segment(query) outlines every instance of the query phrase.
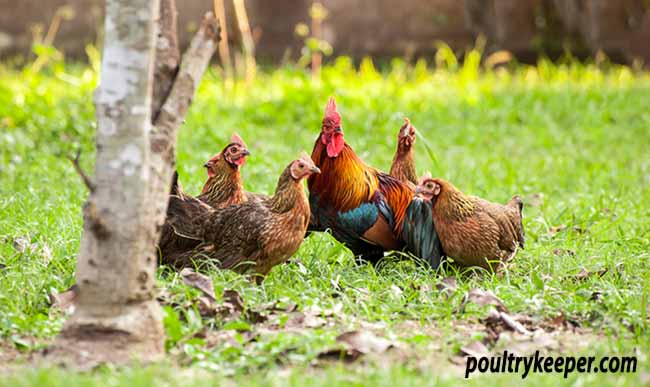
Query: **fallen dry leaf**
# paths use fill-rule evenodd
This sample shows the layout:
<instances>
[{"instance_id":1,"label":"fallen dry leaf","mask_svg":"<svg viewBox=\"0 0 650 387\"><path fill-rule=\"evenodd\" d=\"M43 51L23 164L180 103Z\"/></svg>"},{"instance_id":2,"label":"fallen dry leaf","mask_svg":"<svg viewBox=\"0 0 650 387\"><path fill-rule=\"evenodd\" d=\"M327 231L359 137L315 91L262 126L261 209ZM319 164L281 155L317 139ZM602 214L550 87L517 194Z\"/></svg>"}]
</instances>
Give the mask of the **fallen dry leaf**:
<instances>
[{"instance_id":1,"label":"fallen dry leaf","mask_svg":"<svg viewBox=\"0 0 650 387\"><path fill-rule=\"evenodd\" d=\"M49 295L49 299L51 308L60 310L66 313L71 314L74 310L74 302L78 294L79 289L76 284L66 290L60 293L53 293Z\"/></svg>"},{"instance_id":2,"label":"fallen dry leaf","mask_svg":"<svg viewBox=\"0 0 650 387\"><path fill-rule=\"evenodd\" d=\"M180 273L183 282L187 285L195 288L199 290L207 296L213 301L217 300L216 299L214 291L214 287L211 278L202 274L198 273L193 270L189 268L184 268Z\"/></svg>"},{"instance_id":3,"label":"fallen dry leaf","mask_svg":"<svg viewBox=\"0 0 650 387\"><path fill-rule=\"evenodd\" d=\"M309 314L305 314L303 320L302 325L307 328L316 328L324 326L328 322L324 318L317 316Z\"/></svg>"},{"instance_id":4,"label":"fallen dry leaf","mask_svg":"<svg viewBox=\"0 0 650 387\"><path fill-rule=\"evenodd\" d=\"M12 245L15 250L20 253L25 253L28 249L28 248L32 249L33 248L35 252L35 250L36 246L32 245L29 238L25 236L20 236L15 238L14 238L12 242Z\"/></svg>"},{"instance_id":5,"label":"fallen dry leaf","mask_svg":"<svg viewBox=\"0 0 650 387\"><path fill-rule=\"evenodd\" d=\"M382 353L395 345L392 342L384 338L375 335L368 331L350 331L339 335L336 339L337 342L346 344L349 348L360 352L364 354L371 353Z\"/></svg>"},{"instance_id":6,"label":"fallen dry leaf","mask_svg":"<svg viewBox=\"0 0 650 387\"><path fill-rule=\"evenodd\" d=\"M595 271L589 271L585 268L583 267L579 273L573 276L571 276L568 278L577 281L583 281L593 276L598 276L596 277L600 278L608 272L608 268L603 268L599 270Z\"/></svg>"},{"instance_id":7,"label":"fallen dry leaf","mask_svg":"<svg viewBox=\"0 0 650 387\"><path fill-rule=\"evenodd\" d=\"M507 312L507 309L500 299L490 291L486 291L477 288L473 288L466 295L464 304L468 302L472 302L482 306L495 306L499 312Z\"/></svg>"},{"instance_id":8,"label":"fallen dry leaf","mask_svg":"<svg viewBox=\"0 0 650 387\"><path fill-rule=\"evenodd\" d=\"M40 250L41 250L40 253L45 262L50 262L52 258L52 253L48 245L44 244L43 245Z\"/></svg>"},{"instance_id":9,"label":"fallen dry leaf","mask_svg":"<svg viewBox=\"0 0 650 387\"><path fill-rule=\"evenodd\" d=\"M457 284L457 279L454 277L446 277L436 284L437 290L447 298L451 297L456 291L458 287Z\"/></svg>"},{"instance_id":10,"label":"fallen dry leaf","mask_svg":"<svg viewBox=\"0 0 650 387\"><path fill-rule=\"evenodd\" d=\"M318 354L318 360L325 360L342 361L348 363L354 362L364 354L359 351L354 349L348 348L333 348L324 351Z\"/></svg>"},{"instance_id":11,"label":"fallen dry leaf","mask_svg":"<svg viewBox=\"0 0 650 387\"><path fill-rule=\"evenodd\" d=\"M460 350L461 354L467 356L479 357L489 355L489 352L486 346L480 341L475 341L473 342L461 347Z\"/></svg>"},{"instance_id":12,"label":"fallen dry leaf","mask_svg":"<svg viewBox=\"0 0 650 387\"><path fill-rule=\"evenodd\" d=\"M244 310L244 303L243 299L239 293L235 290L229 289L224 289L222 297L223 297L223 301L232 305L235 310L240 312Z\"/></svg>"},{"instance_id":13,"label":"fallen dry leaf","mask_svg":"<svg viewBox=\"0 0 650 387\"><path fill-rule=\"evenodd\" d=\"M503 332L495 345L495 350L499 351L504 350L519 356L525 356L533 354L536 351L542 351L555 350L559 348L559 344L555 337L541 329L540 329L528 335L523 335L516 332Z\"/></svg>"},{"instance_id":14,"label":"fallen dry leaf","mask_svg":"<svg viewBox=\"0 0 650 387\"><path fill-rule=\"evenodd\" d=\"M488 318L495 322L499 320L503 322L505 326L514 331L520 334L525 335L529 335L533 334L520 323L507 313L503 312L500 312L496 310L492 309Z\"/></svg>"},{"instance_id":15,"label":"fallen dry leaf","mask_svg":"<svg viewBox=\"0 0 650 387\"><path fill-rule=\"evenodd\" d=\"M559 233L559 232L563 231L568 227L564 224L559 224L561 225L550 227L548 232L549 234L549 235L553 236Z\"/></svg>"},{"instance_id":16,"label":"fallen dry leaf","mask_svg":"<svg viewBox=\"0 0 650 387\"><path fill-rule=\"evenodd\" d=\"M573 232L575 232L579 234L583 234L587 232L587 230L579 226L575 226L572 228Z\"/></svg>"},{"instance_id":17,"label":"fallen dry leaf","mask_svg":"<svg viewBox=\"0 0 650 387\"><path fill-rule=\"evenodd\" d=\"M196 303L199 314L203 317L213 317L217 315L219 311L215 304L213 300L206 296L200 296L196 299Z\"/></svg>"},{"instance_id":18,"label":"fallen dry leaf","mask_svg":"<svg viewBox=\"0 0 650 387\"><path fill-rule=\"evenodd\" d=\"M559 248L555 248L552 253L556 256L562 256L566 255L571 256L575 256L575 251L568 249Z\"/></svg>"}]
</instances>

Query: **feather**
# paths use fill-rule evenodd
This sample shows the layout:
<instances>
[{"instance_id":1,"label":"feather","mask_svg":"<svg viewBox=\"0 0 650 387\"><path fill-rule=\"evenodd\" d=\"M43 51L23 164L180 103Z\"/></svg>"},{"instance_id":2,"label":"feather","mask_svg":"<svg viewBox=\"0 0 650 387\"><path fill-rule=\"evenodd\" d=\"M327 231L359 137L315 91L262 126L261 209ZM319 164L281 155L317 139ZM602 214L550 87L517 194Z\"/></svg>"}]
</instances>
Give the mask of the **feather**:
<instances>
[{"instance_id":1,"label":"feather","mask_svg":"<svg viewBox=\"0 0 650 387\"><path fill-rule=\"evenodd\" d=\"M416 198L411 201L406 211L406 218L402 232L402 236L406 244L407 250L416 256L426 260L433 269L438 269L443 255L442 247L435 230L432 215L432 201Z\"/></svg>"}]
</instances>

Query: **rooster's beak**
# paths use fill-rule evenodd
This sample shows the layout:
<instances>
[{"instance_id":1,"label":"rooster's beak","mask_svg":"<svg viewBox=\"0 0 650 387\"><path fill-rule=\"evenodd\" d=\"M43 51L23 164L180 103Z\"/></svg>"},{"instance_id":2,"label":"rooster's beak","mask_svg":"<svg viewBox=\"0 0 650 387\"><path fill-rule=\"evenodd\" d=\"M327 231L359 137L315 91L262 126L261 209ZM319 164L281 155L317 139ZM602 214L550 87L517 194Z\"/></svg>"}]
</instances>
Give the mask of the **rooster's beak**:
<instances>
[{"instance_id":1,"label":"rooster's beak","mask_svg":"<svg viewBox=\"0 0 650 387\"><path fill-rule=\"evenodd\" d=\"M342 129L340 126L335 128L335 132L340 133L342 133Z\"/></svg>"}]
</instances>

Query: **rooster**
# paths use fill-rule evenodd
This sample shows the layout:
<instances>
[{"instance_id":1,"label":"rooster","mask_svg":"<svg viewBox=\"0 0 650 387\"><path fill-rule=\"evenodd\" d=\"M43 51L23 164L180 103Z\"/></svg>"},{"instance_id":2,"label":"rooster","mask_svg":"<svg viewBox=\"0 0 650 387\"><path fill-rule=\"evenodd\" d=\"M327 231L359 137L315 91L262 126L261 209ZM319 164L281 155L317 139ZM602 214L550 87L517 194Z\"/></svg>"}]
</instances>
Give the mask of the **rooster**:
<instances>
[{"instance_id":1,"label":"rooster","mask_svg":"<svg viewBox=\"0 0 650 387\"><path fill-rule=\"evenodd\" d=\"M244 191L240 169L245 163L245 159L250 153L240 136L233 134L229 144L219 153L206 162L205 166L208 174L208 178L198 199L213 208L222 208L235 204L239 204L251 200L260 200L258 195L248 193ZM167 221L163 226L159 243L161 263L168 264L175 262L177 255L185 253L199 244L194 240L181 237L175 234ZM170 194L180 196L187 196L180 187L178 181L178 175L175 171Z\"/></svg>"},{"instance_id":2,"label":"rooster","mask_svg":"<svg viewBox=\"0 0 650 387\"><path fill-rule=\"evenodd\" d=\"M425 175L419 183L416 189L417 194L430 204L432 218L435 230L440 240L445 254L464 266L479 266L489 270L498 269L501 265L514 257L518 248L524 248L524 231L522 221L522 215L523 203L519 196L514 196L506 205L496 204L474 196L467 196L447 181Z\"/></svg>"},{"instance_id":3,"label":"rooster","mask_svg":"<svg viewBox=\"0 0 650 387\"><path fill-rule=\"evenodd\" d=\"M398 143L397 148L390 170L390 175L403 182L413 184L414 187L418 182L415 165L413 148L416 138L416 130L411 124L409 118L404 118L405 122L404 124L400 129L398 135Z\"/></svg>"},{"instance_id":4,"label":"rooster","mask_svg":"<svg viewBox=\"0 0 650 387\"><path fill-rule=\"evenodd\" d=\"M391 176L365 164L345 141L341 124L341 117L337 110L335 100L330 98L325 113L320 134L317 139L311 156L316 166L322 170L320 174L311 176L308 180L309 196L312 218L310 229L316 231L330 229L334 238L343 243L359 258L374 264L383 257L384 250L399 250L404 244L402 239L403 225L408 220L407 228L417 228L421 220L413 214L407 214L407 209L414 195L414 189L406 184Z\"/></svg>"},{"instance_id":5,"label":"rooster","mask_svg":"<svg viewBox=\"0 0 650 387\"><path fill-rule=\"evenodd\" d=\"M305 178L321 172L304 151L300 157L289 164L280 176L274 195L261 201L250 201L220 209L213 209L200 200L189 197L171 196L168 212L168 221L178 235L195 240L198 244L196 248L177 257L176 266L191 264L192 259L202 257L216 263L220 268L233 270L242 273L253 273L258 284L273 267L287 260L299 247L306 233L310 215L309 205L301 181Z\"/></svg>"}]
</instances>

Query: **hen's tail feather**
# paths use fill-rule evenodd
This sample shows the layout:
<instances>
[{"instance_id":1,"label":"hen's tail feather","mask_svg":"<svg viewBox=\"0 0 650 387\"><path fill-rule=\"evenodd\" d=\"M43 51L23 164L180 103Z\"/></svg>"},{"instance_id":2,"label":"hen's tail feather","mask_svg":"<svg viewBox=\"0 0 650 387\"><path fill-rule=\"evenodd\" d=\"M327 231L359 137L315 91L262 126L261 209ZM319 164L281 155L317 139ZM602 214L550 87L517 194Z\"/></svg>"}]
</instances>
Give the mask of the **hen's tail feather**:
<instances>
[{"instance_id":1,"label":"hen's tail feather","mask_svg":"<svg viewBox=\"0 0 650 387\"><path fill-rule=\"evenodd\" d=\"M179 181L179 177L178 173L175 169L174 171L171 182L170 189L170 195L178 195L182 192L182 188L180 186Z\"/></svg>"},{"instance_id":2,"label":"hen's tail feather","mask_svg":"<svg viewBox=\"0 0 650 387\"><path fill-rule=\"evenodd\" d=\"M214 211L211 207L199 200L190 196L184 197L172 195L169 200L169 204L167 212L167 221L173 228L175 233L184 237L197 240L201 240L204 227L203 223L207 216Z\"/></svg>"},{"instance_id":3,"label":"hen's tail feather","mask_svg":"<svg viewBox=\"0 0 650 387\"><path fill-rule=\"evenodd\" d=\"M443 256L443 250L435 229L432 216L432 209L430 201L423 200L416 198L409 205L406 210L405 219L403 225L402 236L409 252L424 260L434 269L438 269Z\"/></svg>"}]
</instances>

